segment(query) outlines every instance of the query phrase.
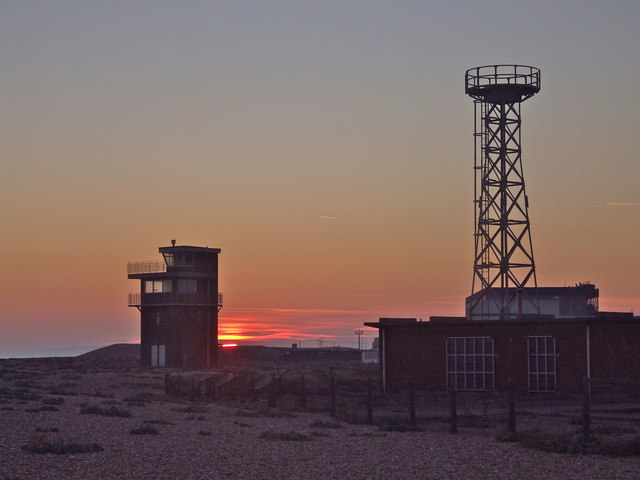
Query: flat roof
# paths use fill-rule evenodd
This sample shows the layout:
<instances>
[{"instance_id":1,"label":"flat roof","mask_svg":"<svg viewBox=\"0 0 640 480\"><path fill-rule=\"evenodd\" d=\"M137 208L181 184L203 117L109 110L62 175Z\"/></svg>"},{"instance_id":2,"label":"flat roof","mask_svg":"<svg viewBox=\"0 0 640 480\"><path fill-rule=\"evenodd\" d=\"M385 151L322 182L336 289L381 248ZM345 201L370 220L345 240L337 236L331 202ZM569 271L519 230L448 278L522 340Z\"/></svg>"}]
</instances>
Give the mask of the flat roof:
<instances>
[{"instance_id":1,"label":"flat roof","mask_svg":"<svg viewBox=\"0 0 640 480\"><path fill-rule=\"evenodd\" d=\"M634 317L632 313L624 312L599 312L594 315L586 317L579 317L559 318L548 315L523 315L522 318L509 320L470 320L465 317L430 317L429 321L419 322L415 321L411 322L403 321L408 319L388 319L380 318L378 322L365 322L363 325L374 328L401 327L422 328L458 326L472 327L477 326L512 325L553 323L557 324L578 323L592 323L604 324L608 323L629 324L640 324L640 317ZM402 320L398 322L387 320Z\"/></svg>"},{"instance_id":2,"label":"flat roof","mask_svg":"<svg viewBox=\"0 0 640 480\"><path fill-rule=\"evenodd\" d=\"M202 247L182 245L180 246L176 246L160 247L158 252L162 253L185 252L192 253L220 253L222 249L216 248Z\"/></svg>"}]
</instances>

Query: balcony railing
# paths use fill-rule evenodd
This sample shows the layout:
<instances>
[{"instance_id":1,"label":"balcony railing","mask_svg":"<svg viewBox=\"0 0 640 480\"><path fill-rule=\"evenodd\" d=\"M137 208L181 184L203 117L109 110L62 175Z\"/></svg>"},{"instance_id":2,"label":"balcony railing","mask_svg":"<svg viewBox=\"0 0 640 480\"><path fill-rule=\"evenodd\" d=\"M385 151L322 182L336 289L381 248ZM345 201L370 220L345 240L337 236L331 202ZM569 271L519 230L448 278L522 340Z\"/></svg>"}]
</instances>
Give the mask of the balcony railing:
<instances>
[{"instance_id":1,"label":"balcony railing","mask_svg":"<svg viewBox=\"0 0 640 480\"><path fill-rule=\"evenodd\" d=\"M135 306L168 305L205 305L222 307L223 303L223 297L222 293L218 293L217 298L209 299L208 295L204 294L189 292L162 292L158 293L128 293L128 306Z\"/></svg>"},{"instance_id":2,"label":"balcony railing","mask_svg":"<svg viewBox=\"0 0 640 480\"><path fill-rule=\"evenodd\" d=\"M164 261L142 261L138 262L129 262L127 266L127 274L136 274L159 273L166 272L166 265Z\"/></svg>"}]
</instances>

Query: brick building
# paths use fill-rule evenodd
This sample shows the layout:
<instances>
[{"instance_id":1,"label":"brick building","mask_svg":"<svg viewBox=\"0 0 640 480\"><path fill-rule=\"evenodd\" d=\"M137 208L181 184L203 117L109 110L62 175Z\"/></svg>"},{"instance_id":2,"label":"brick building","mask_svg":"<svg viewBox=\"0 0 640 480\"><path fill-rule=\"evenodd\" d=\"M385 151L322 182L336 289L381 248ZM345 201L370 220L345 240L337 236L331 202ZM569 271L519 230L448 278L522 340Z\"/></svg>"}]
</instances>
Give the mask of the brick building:
<instances>
[{"instance_id":1,"label":"brick building","mask_svg":"<svg viewBox=\"0 0 640 480\"><path fill-rule=\"evenodd\" d=\"M515 390L519 393L535 393L539 392L567 394L582 392L582 378L587 377L595 383L600 380L612 381L626 388L638 389L640 382L640 319L631 314L599 312L590 317L556 318L549 316L521 316L518 320L496 321L468 320L464 317L433 317L427 322L405 319L380 318L379 322L364 324L379 330L380 346L380 372L385 391L404 390L411 380L421 389L444 390L451 387L461 391L506 391L508 379L513 377Z\"/></svg>"}]
</instances>

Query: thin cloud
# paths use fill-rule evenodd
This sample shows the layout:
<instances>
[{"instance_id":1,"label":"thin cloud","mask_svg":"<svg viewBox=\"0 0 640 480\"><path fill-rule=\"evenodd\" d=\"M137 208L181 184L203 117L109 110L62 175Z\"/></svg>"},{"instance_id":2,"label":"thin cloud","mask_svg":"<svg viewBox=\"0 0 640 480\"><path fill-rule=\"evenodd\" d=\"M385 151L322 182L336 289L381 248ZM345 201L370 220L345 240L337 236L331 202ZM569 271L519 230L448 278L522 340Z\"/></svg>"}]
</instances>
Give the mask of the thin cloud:
<instances>
[{"instance_id":1,"label":"thin cloud","mask_svg":"<svg viewBox=\"0 0 640 480\"><path fill-rule=\"evenodd\" d=\"M325 220L338 220L339 218L340 217L330 216L321 216L318 218Z\"/></svg>"},{"instance_id":2,"label":"thin cloud","mask_svg":"<svg viewBox=\"0 0 640 480\"><path fill-rule=\"evenodd\" d=\"M602 201L598 202L594 202L597 204L616 207L640 207L640 203L638 202L605 202Z\"/></svg>"}]
</instances>

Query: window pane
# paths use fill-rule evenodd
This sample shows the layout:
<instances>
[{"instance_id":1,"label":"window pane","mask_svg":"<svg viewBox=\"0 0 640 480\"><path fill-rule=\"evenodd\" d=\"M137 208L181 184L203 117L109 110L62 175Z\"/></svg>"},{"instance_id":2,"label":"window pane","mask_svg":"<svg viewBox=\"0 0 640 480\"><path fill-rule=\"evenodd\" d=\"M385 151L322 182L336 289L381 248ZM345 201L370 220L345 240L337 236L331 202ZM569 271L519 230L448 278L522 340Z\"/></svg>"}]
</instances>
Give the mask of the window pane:
<instances>
[{"instance_id":1,"label":"window pane","mask_svg":"<svg viewBox=\"0 0 640 480\"><path fill-rule=\"evenodd\" d=\"M546 340L546 345L547 347L546 352L549 354L551 354L555 353L555 339L552 337L548 337Z\"/></svg>"},{"instance_id":2,"label":"window pane","mask_svg":"<svg viewBox=\"0 0 640 480\"><path fill-rule=\"evenodd\" d=\"M537 365L536 356L532 355L529 355L529 371L530 373L534 373L537 372Z\"/></svg>"},{"instance_id":3,"label":"window pane","mask_svg":"<svg viewBox=\"0 0 640 480\"><path fill-rule=\"evenodd\" d=\"M466 375L465 373L466 383L466 388L469 389L473 389L474 387L474 374L472 373L467 373Z\"/></svg>"},{"instance_id":4,"label":"window pane","mask_svg":"<svg viewBox=\"0 0 640 480\"><path fill-rule=\"evenodd\" d=\"M551 374L549 374L546 376L547 380L547 390L550 391L554 391L556 390L555 383L555 375Z\"/></svg>"},{"instance_id":5,"label":"window pane","mask_svg":"<svg viewBox=\"0 0 640 480\"><path fill-rule=\"evenodd\" d=\"M555 373L555 356L553 355L549 355L547 358L547 372L550 372Z\"/></svg>"},{"instance_id":6,"label":"window pane","mask_svg":"<svg viewBox=\"0 0 640 480\"><path fill-rule=\"evenodd\" d=\"M546 375L542 374L539 374L538 377L538 389L541 391L545 391L547 390L546 383Z\"/></svg>"},{"instance_id":7,"label":"window pane","mask_svg":"<svg viewBox=\"0 0 640 480\"><path fill-rule=\"evenodd\" d=\"M484 339L480 338L476 338L474 342L475 346L475 353L476 355L480 354L480 355L484 353Z\"/></svg>"},{"instance_id":8,"label":"window pane","mask_svg":"<svg viewBox=\"0 0 640 480\"><path fill-rule=\"evenodd\" d=\"M484 371L487 372L493 372L494 367L493 364L493 356L487 355L485 356L484 357Z\"/></svg>"},{"instance_id":9,"label":"window pane","mask_svg":"<svg viewBox=\"0 0 640 480\"><path fill-rule=\"evenodd\" d=\"M464 339L462 338L456 338L456 353L459 354L463 354L464 352Z\"/></svg>"},{"instance_id":10,"label":"window pane","mask_svg":"<svg viewBox=\"0 0 640 480\"><path fill-rule=\"evenodd\" d=\"M455 346L455 339L453 338L447 338L447 353L450 354L454 354L456 353Z\"/></svg>"},{"instance_id":11,"label":"window pane","mask_svg":"<svg viewBox=\"0 0 640 480\"><path fill-rule=\"evenodd\" d=\"M537 352L538 354L542 354L546 353L546 349L545 344L546 339L543 337L538 337L537 342Z\"/></svg>"},{"instance_id":12,"label":"window pane","mask_svg":"<svg viewBox=\"0 0 640 480\"><path fill-rule=\"evenodd\" d=\"M538 390L537 375L533 374L530 374L529 377L529 390L532 391L536 391Z\"/></svg>"},{"instance_id":13,"label":"window pane","mask_svg":"<svg viewBox=\"0 0 640 480\"><path fill-rule=\"evenodd\" d=\"M537 371L540 372L544 372L546 371L545 364L545 357L541 355L540 354L537 358Z\"/></svg>"},{"instance_id":14,"label":"window pane","mask_svg":"<svg viewBox=\"0 0 640 480\"><path fill-rule=\"evenodd\" d=\"M460 355L457 355L456 358L456 371L461 372L465 371L464 370L464 356Z\"/></svg>"},{"instance_id":15,"label":"window pane","mask_svg":"<svg viewBox=\"0 0 640 480\"><path fill-rule=\"evenodd\" d=\"M474 339L472 338L466 338L465 341L465 354L469 355L474 353Z\"/></svg>"},{"instance_id":16,"label":"window pane","mask_svg":"<svg viewBox=\"0 0 640 480\"><path fill-rule=\"evenodd\" d=\"M529 337L528 340L528 350L530 354L535 354L536 352L536 339L533 337Z\"/></svg>"},{"instance_id":17,"label":"window pane","mask_svg":"<svg viewBox=\"0 0 640 480\"><path fill-rule=\"evenodd\" d=\"M455 371L455 356L451 355L447 355L447 370L450 372Z\"/></svg>"},{"instance_id":18,"label":"window pane","mask_svg":"<svg viewBox=\"0 0 640 480\"><path fill-rule=\"evenodd\" d=\"M162 291L165 292L172 292L172 280L164 280L162 283Z\"/></svg>"},{"instance_id":19,"label":"window pane","mask_svg":"<svg viewBox=\"0 0 640 480\"><path fill-rule=\"evenodd\" d=\"M478 355L474 357L475 359L475 365L474 370L477 372L483 372L484 370L484 360L483 356Z\"/></svg>"},{"instance_id":20,"label":"window pane","mask_svg":"<svg viewBox=\"0 0 640 480\"><path fill-rule=\"evenodd\" d=\"M464 373L457 373L456 376L456 388L461 389L466 389L464 381L465 378Z\"/></svg>"},{"instance_id":21,"label":"window pane","mask_svg":"<svg viewBox=\"0 0 640 480\"><path fill-rule=\"evenodd\" d=\"M474 369L474 357L471 355L466 355L465 358L465 371L470 372L472 372Z\"/></svg>"},{"instance_id":22,"label":"window pane","mask_svg":"<svg viewBox=\"0 0 640 480\"><path fill-rule=\"evenodd\" d=\"M485 355L490 354L492 355L494 352L494 343L492 338L487 338L489 339L485 339L485 349L484 351Z\"/></svg>"}]
</instances>

